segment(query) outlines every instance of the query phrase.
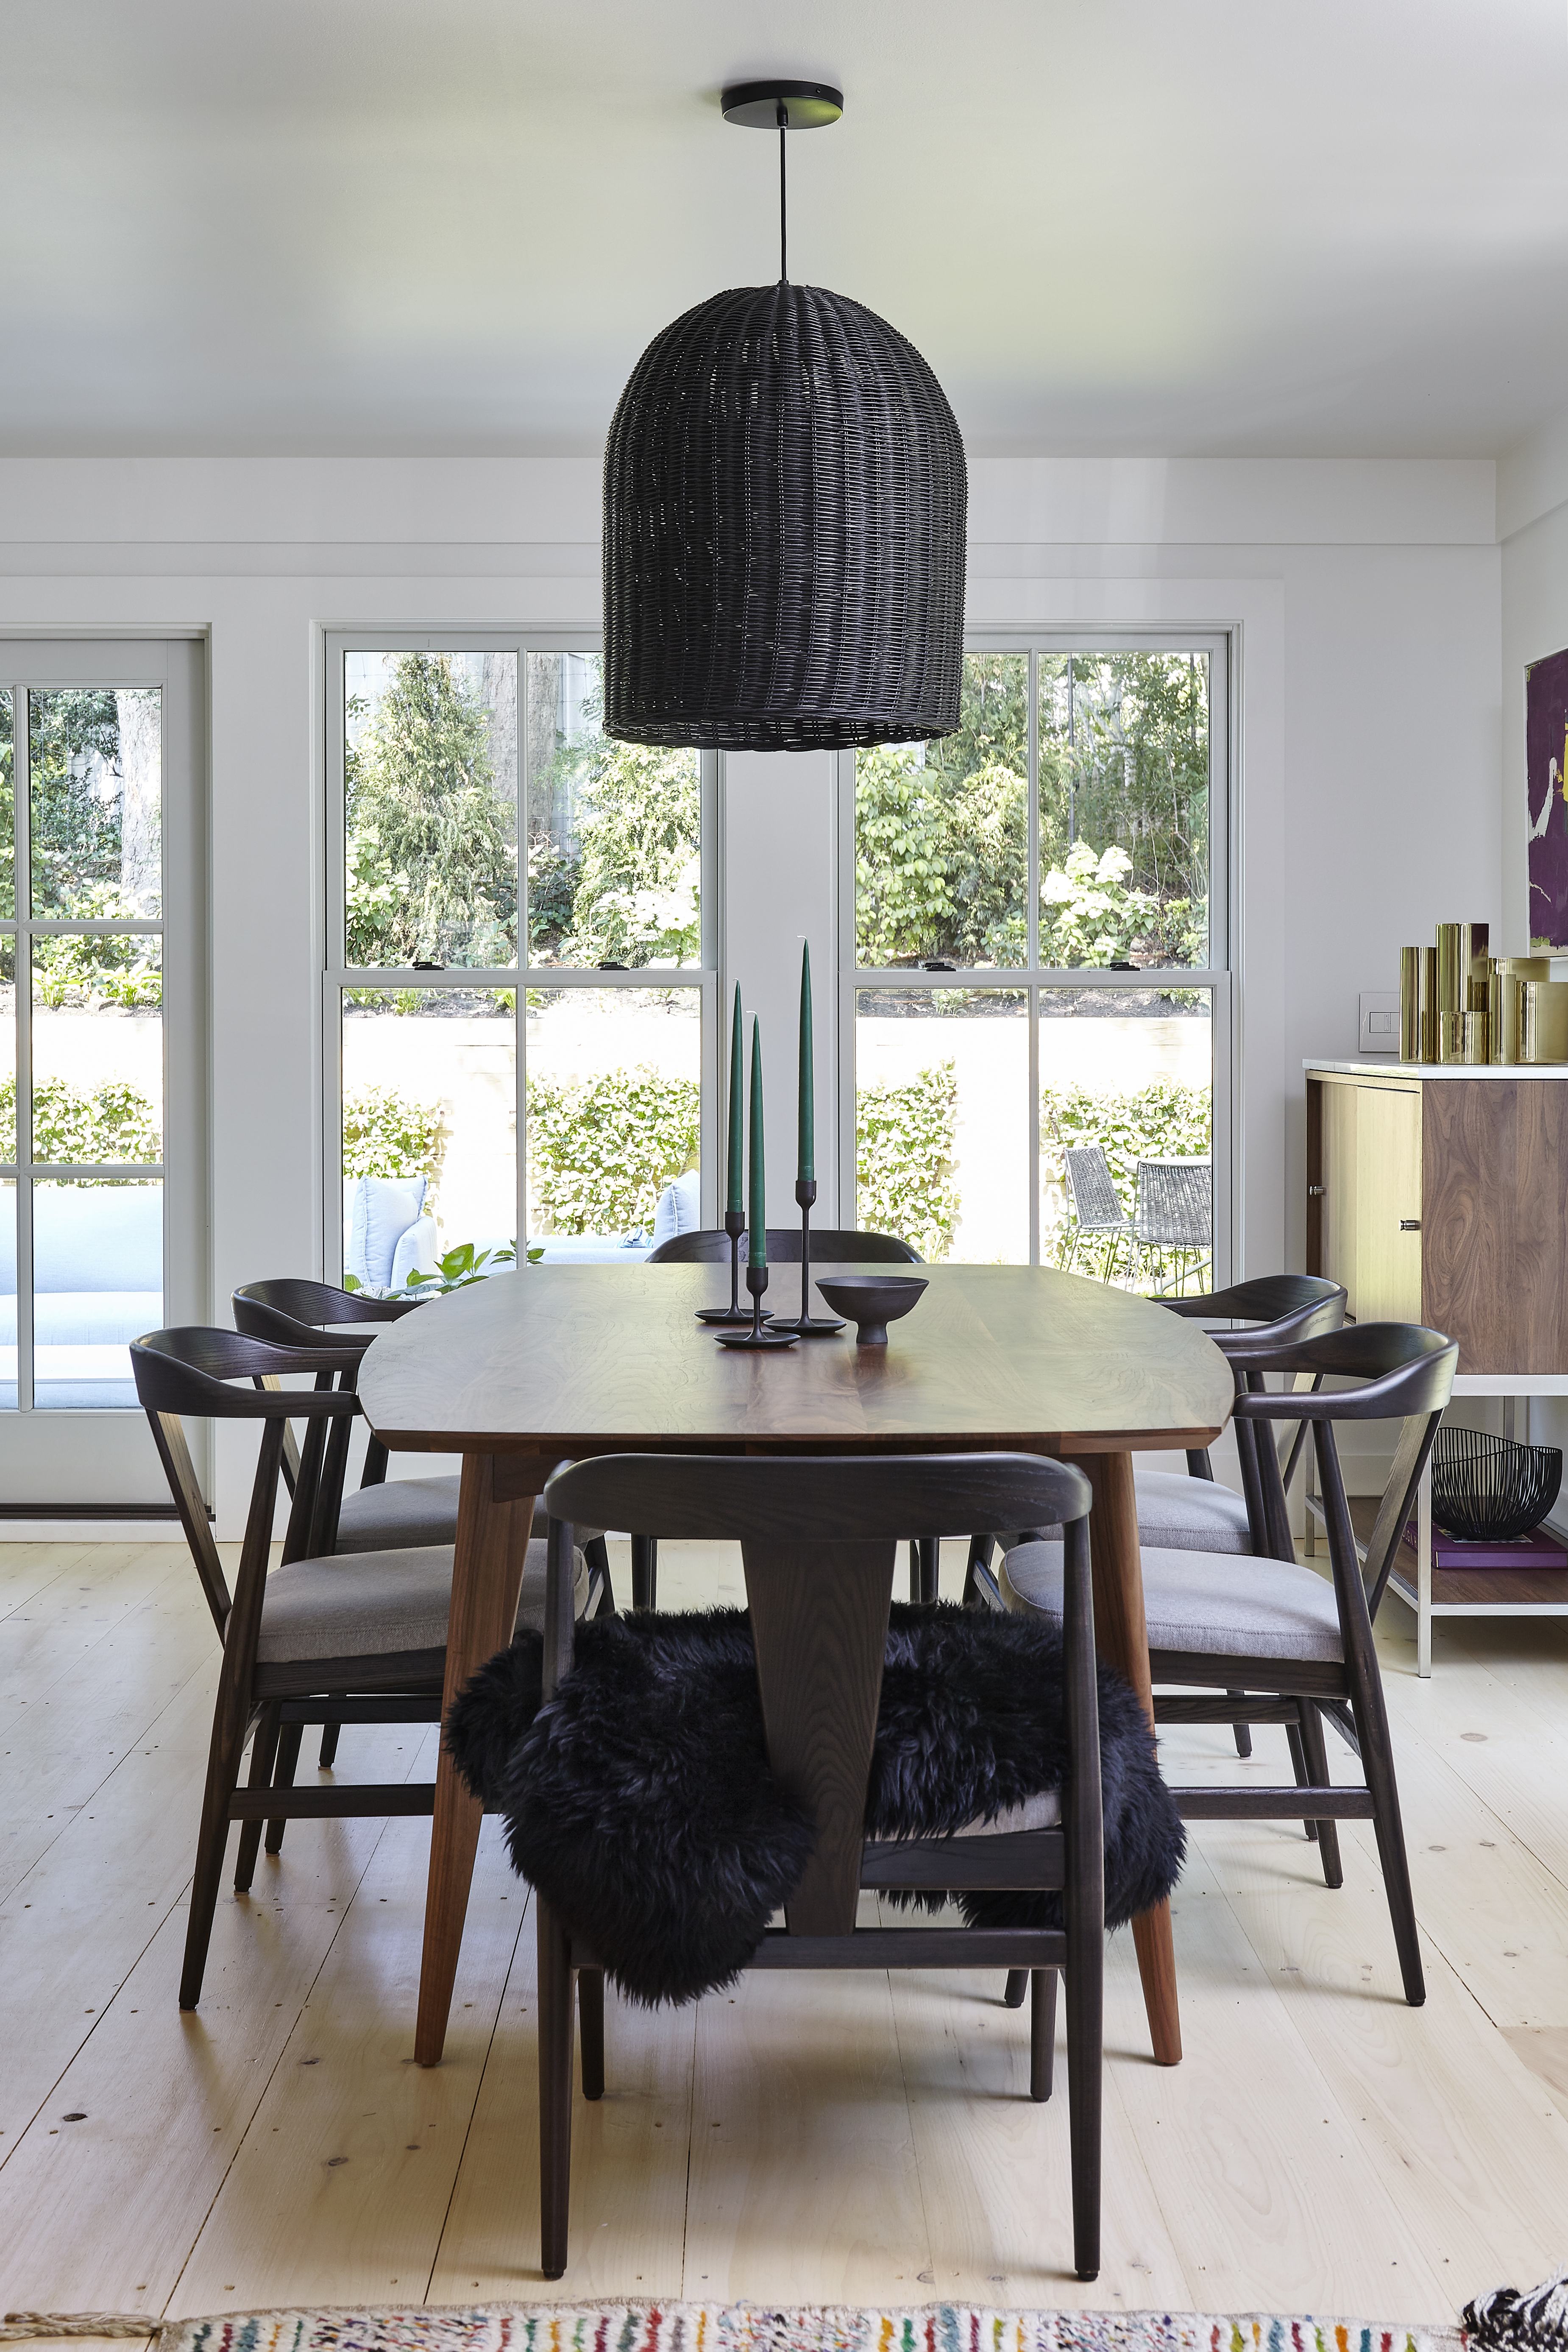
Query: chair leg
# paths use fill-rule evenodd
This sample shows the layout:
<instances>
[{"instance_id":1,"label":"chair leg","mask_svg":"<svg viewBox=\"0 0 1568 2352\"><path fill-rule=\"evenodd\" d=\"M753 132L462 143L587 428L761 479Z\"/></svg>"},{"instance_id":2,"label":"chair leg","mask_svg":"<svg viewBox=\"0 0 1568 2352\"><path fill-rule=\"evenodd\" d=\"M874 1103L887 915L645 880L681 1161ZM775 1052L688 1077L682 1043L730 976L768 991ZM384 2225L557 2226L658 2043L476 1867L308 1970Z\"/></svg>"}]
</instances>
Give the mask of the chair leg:
<instances>
[{"instance_id":1,"label":"chair leg","mask_svg":"<svg viewBox=\"0 0 1568 2352\"><path fill-rule=\"evenodd\" d=\"M933 1602L938 1599L939 1584L940 1544L937 1538L911 1538L910 1544L910 1600L921 1604Z\"/></svg>"},{"instance_id":2,"label":"chair leg","mask_svg":"<svg viewBox=\"0 0 1568 2352\"><path fill-rule=\"evenodd\" d=\"M1103 1992L1101 1969L1091 1962L1088 1966L1069 1967L1067 1973L1067 2047L1068 2076L1070 2166L1075 2270L1081 2282L1096 2279L1100 2269Z\"/></svg>"},{"instance_id":3,"label":"chair leg","mask_svg":"<svg viewBox=\"0 0 1568 2352\"><path fill-rule=\"evenodd\" d=\"M1412 2007L1425 2004L1426 1988L1385 1708L1375 1670L1356 1679L1360 1686L1352 1696L1365 1779L1373 1797L1374 1826L1406 2000Z\"/></svg>"},{"instance_id":4,"label":"chair leg","mask_svg":"<svg viewBox=\"0 0 1568 2352\"><path fill-rule=\"evenodd\" d=\"M540 2155L542 2269L546 2278L559 2278L565 2272L567 2258L572 2106L573 1984L569 1938L548 1905L536 1895L538 1949L538 2063L541 2146Z\"/></svg>"},{"instance_id":5,"label":"chair leg","mask_svg":"<svg viewBox=\"0 0 1568 2352\"><path fill-rule=\"evenodd\" d=\"M247 1727L246 1717L237 1704L225 1704L228 1695L221 1689L216 1711L194 1872L179 1998L180 2009L192 2011L198 2005L221 1877L229 1824L229 1801L237 1781Z\"/></svg>"},{"instance_id":6,"label":"chair leg","mask_svg":"<svg viewBox=\"0 0 1568 2352\"><path fill-rule=\"evenodd\" d=\"M605 2095L604 1991L605 1979L603 1970L584 1969L578 1971L577 1988L583 2095L586 2100L596 2101Z\"/></svg>"},{"instance_id":7,"label":"chair leg","mask_svg":"<svg viewBox=\"0 0 1568 2352\"><path fill-rule=\"evenodd\" d=\"M583 1546L584 1559L590 1573L590 1609L593 1615L613 1615L616 1610L606 1546L603 1536L592 1539Z\"/></svg>"},{"instance_id":8,"label":"chair leg","mask_svg":"<svg viewBox=\"0 0 1568 2352\"><path fill-rule=\"evenodd\" d=\"M1030 2098L1037 2102L1047 2102L1052 2094L1058 1978L1058 1970L1054 1969L1031 1970Z\"/></svg>"},{"instance_id":9,"label":"chair leg","mask_svg":"<svg viewBox=\"0 0 1568 2352\"><path fill-rule=\"evenodd\" d=\"M1310 1785L1310 1774L1300 1736L1299 1724L1287 1724L1286 1730L1296 1785L1300 1788ZM1316 1822L1309 1820L1304 1822L1304 1833L1310 1841L1316 1841L1318 1832Z\"/></svg>"},{"instance_id":10,"label":"chair leg","mask_svg":"<svg viewBox=\"0 0 1568 2352\"><path fill-rule=\"evenodd\" d=\"M634 1534L631 1538L633 1602L634 1611L657 1608L657 1538Z\"/></svg>"},{"instance_id":11,"label":"chair leg","mask_svg":"<svg viewBox=\"0 0 1568 2352\"><path fill-rule=\"evenodd\" d=\"M253 1735L248 1785L253 1789L270 1786L279 1738L279 1709L277 1704L261 1708ZM251 1888L263 1826L258 1820L242 1823L237 1850L234 1884L237 1893L246 1893Z\"/></svg>"},{"instance_id":12,"label":"chair leg","mask_svg":"<svg viewBox=\"0 0 1568 2352\"><path fill-rule=\"evenodd\" d=\"M1328 1759L1321 1714L1310 1699L1302 1699L1299 1706L1302 1748L1312 1785L1328 1786L1329 1778ZM1343 1877L1336 1822L1331 1819L1318 1822L1316 1825L1325 1883L1331 1889L1342 1886Z\"/></svg>"},{"instance_id":13,"label":"chair leg","mask_svg":"<svg viewBox=\"0 0 1568 2352\"><path fill-rule=\"evenodd\" d=\"M1232 1726L1237 1757L1249 1759L1253 1751L1251 1726L1243 1720L1237 1720ZM1226 1690L1226 1698L1240 1704L1245 1698L1245 1693Z\"/></svg>"},{"instance_id":14,"label":"chair leg","mask_svg":"<svg viewBox=\"0 0 1568 2352\"><path fill-rule=\"evenodd\" d=\"M340 1722L332 1721L324 1724L322 1727L318 1768L323 1769L331 1769L334 1762L342 1727Z\"/></svg>"},{"instance_id":15,"label":"chair leg","mask_svg":"<svg viewBox=\"0 0 1568 2352\"><path fill-rule=\"evenodd\" d=\"M293 1786L302 1738L303 1725L289 1725L279 1734L277 1757L272 1780L273 1787L287 1788ZM267 1823L265 1850L269 1856L280 1853L286 1824L285 1819L279 1818Z\"/></svg>"},{"instance_id":16,"label":"chair leg","mask_svg":"<svg viewBox=\"0 0 1568 2352\"><path fill-rule=\"evenodd\" d=\"M1017 2009L1023 2005L1029 1983L1030 1971L1022 1968L1007 1971L1003 1999L1005 2005L1010 2009Z\"/></svg>"}]
</instances>

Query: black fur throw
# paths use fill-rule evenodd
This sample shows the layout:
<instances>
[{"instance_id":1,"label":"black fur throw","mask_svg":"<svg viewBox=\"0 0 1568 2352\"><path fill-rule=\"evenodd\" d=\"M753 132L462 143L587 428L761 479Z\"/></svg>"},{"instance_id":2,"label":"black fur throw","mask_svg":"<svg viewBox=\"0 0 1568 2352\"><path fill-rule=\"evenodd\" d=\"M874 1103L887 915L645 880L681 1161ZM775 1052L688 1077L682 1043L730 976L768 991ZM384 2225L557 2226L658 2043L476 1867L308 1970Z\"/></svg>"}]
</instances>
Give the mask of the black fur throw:
<instances>
[{"instance_id":1,"label":"black fur throw","mask_svg":"<svg viewBox=\"0 0 1568 2352\"><path fill-rule=\"evenodd\" d=\"M684 2001L730 1982L753 1955L773 1913L789 1898L816 1842L812 1823L769 1776L748 1614L723 1609L706 1613L613 1615L577 1625L574 1664L548 1707L540 1707L542 1641L526 1631L473 1677L447 1717L446 1744L475 1794L506 1816L511 1861L601 1958L624 1993L647 2004ZM1061 1644L1057 1628L1035 1617L893 1603L865 1822L868 1836L942 1835L1062 1784L1066 1765ZM1107 1925L1117 1927L1169 1894L1184 1860L1184 1833L1134 1694L1117 1675L1099 1673ZM1059 1895L982 1891L959 1897L972 1926L1059 1926Z\"/></svg>"}]
</instances>

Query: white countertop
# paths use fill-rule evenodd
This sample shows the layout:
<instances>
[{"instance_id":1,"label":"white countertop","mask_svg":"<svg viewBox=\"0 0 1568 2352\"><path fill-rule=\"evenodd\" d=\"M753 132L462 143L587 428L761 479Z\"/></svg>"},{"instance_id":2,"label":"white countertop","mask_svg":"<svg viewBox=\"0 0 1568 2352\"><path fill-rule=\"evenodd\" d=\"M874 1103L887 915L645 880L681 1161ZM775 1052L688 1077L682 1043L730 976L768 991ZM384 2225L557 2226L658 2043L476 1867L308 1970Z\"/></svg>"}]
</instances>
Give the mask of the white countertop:
<instances>
[{"instance_id":1,"label":"white countertop","mask_svg":"<svg viewBox=\"0 0 1568 2352\"><path fill-rule=\"evenodd\" d=\"M1548 1078L1560 1080L1568 1076L1568 1063L1545 1064L1478 1065L1406 1063L1395 1056L1368 1055L1350 1060L1308 1057L1302 1063L1303 1070L1359 1076L1393 1076L1415 1079L1494 1079Z\"/></svg>"}]
</instances>

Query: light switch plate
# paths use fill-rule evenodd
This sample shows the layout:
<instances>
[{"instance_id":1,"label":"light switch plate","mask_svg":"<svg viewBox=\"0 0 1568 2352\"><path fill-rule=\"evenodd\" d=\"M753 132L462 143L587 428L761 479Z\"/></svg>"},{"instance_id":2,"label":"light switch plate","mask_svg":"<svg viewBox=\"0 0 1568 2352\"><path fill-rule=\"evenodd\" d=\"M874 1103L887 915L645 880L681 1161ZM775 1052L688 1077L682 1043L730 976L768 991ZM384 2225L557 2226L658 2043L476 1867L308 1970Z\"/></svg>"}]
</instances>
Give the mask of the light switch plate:
<instances>
[{"instance_id":1,"label":"light switch plate","mask_svg":"<svg viewBox=\"0 0 1568 2352\"><path fill-rule=\"evenodd\" d=\"M1400 1047L1400 996L1398 991L1389 992L1360 992L1359 1051L1364 1055L1398 1056Z\"/></svg>"}]
</instances>

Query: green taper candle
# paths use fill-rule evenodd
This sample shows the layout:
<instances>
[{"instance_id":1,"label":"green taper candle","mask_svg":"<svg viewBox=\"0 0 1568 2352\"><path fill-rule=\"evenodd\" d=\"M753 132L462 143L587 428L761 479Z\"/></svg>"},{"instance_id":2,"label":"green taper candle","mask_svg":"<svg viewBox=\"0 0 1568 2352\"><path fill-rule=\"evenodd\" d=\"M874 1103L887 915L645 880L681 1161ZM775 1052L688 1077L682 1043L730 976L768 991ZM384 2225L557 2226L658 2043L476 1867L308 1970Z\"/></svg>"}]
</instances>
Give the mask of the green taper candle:
<instances>
[{"instance_id":1,"label":"green taper candle","mask_svg":"<svg viewBox=\"0 0 1568 2352\"><path fill-rule=\"evenodd\" d=\"M743 1167L744 1136L743 1065L744 1061L741 988L738 982L735 989L730 1075L726 1212L743 1213L745 1206Z\"/></svg>"},{"instance_id":2,"label":"green taper candle","mask_svg":"<svg viewBox=\"0 0 1568 2352\"><path fill-rule=\"evenodd\" d=\"M763 1086L759 1019L754 1015L751 1066L748 1265L759 1268L766 1266L765 1187Z\"/></svg>"},{"instance_id":3,"label":"green taper candle","mask_svg":"<svg viewBox=\"0 0 1568 2352\"><path fill-rule=\"evenodd\" d=\"M809 941L803 942L799 1026L798 1181L803 1183L815 1182L814 1147L814 1087L813 1021Z\"/></svg>"}]
</instances>

